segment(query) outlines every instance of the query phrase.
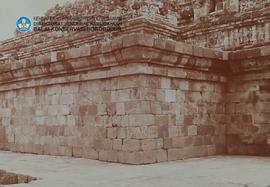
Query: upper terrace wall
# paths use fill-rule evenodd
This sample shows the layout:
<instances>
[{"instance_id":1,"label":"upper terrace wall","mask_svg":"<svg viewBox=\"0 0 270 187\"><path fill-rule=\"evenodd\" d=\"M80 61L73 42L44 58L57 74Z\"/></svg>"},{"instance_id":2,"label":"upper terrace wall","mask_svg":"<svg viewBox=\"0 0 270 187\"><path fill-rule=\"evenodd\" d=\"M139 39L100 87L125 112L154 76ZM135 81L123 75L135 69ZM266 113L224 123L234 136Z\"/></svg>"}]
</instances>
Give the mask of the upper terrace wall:
<instances>
[{"instance_id":1,"label":"upper terrace wall","mask_svg":"<svg viewBox=\"0 0 270 187\"><path fill-rule=\"evenodd\" d=\"M184 27L180 31L178 37L188 43L195 44L204 47L215 48L219 48L225 50L233 50L245 48L249 47L253 47L267 45L270 41L270 18L269 13L270 7L243 14L228 14L215 17L208 17L200 23Z\"/></svg>"},{"instance_id":2,"label":"upper terrace wall","mask_svg":"<svg viewBox=\"0 0 270 187\"><path fill-rule=\"evenodd\" d=\"M224 1L223 9L210 12L209 7L206 1L201 7L207 10L204 12L198 12L197 19L188 23L185 25L181 25L178 35L178 40L182 40L188 43L201 46L201 47L216 48L227 50L233 50L257 46L261 46L265 45L270 42L270 13L269 1L241 1L236 0L232 1Z\"/></svg>"},{"instance_id":3,"label":"upper terrace wall","mask_svg":"<svg viewBox=\"0 0 270 187\"><path fill-rule=\"evenodd\" d=\"M5 62L46 53L52 51L56 51L79 46L102 42L132 31L148 33L155 33L155 37L162 38L168 38L204 47L217 48L231 50L247 47L262 45L266 45L269 41L270 32L269 25L269 0L257 0L255 5L249 0L225 0L221 1L207 0L155 1L156 0L137 1L133 0L129 1L110 1L106 0L102 1L90 0L85 1L79 1L74 4L69 4L62 7L57 6L48 11L45 15L54 17L61 16L91 16L95 15L110 16L121 16L123 25L121 32L110 32L106 33L100 32L85 33L81 32L64 33L58 32L31 32L28 34L20 34L16 37L5 41L0 42L0 62ZM138 25L144 25L144 30L136 30L136 28L142 28ZM148 23L152 20L151 24Z\"/></svg>"}]
</instances>

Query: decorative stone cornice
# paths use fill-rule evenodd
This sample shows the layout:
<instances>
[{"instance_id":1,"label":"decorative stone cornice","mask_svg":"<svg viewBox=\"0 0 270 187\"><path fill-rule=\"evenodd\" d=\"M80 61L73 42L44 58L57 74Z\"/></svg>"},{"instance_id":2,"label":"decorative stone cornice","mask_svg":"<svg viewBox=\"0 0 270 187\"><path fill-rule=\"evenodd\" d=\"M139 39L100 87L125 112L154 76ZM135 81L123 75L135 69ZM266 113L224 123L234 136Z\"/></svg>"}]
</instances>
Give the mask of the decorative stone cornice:
<instances>
[{"instance_id":1,"label":"decorative stone cornice","mask_svg":"<svg viewBox=\"0 0 270 187\"><path fill-rule=\"evenodd\" d=\"M247 74L247 78L251 80L254 79L267 79L267 81L270 77L269 69L270 65L269 61L270 55L270 46L265 46L263 47L259 47L250 49L246 49L230 52L228 53L230 70L234 76L243 76L243 74ZM257 75L253 76L250 76L251 71L252 72Z\"/></svg>"},{"instance_id":2,"label":"decorative stone cornice","mask_svg":"<svg viewBox=\"0 0 270 187\"><path fill-rule=\"evenodd\" d=\"M15 61L5 64L1 64L0 82L3 84L10 82L39 78L43 76L55 76L67 73L74 73L91 70L100 69L132 63L141 63L154 64L163 66L192 69L202 71L223 72L225 65L222 61L223 57L223 52L192 46L187 44L166 39L155 38L154 35L146 34L129 34L114 39L110 41L88 46L82 46L78 48L74 48L56 52L50 52L46 54Z\"/></svg>"},{"instance_id":3,"label":"decorative stone cornice","mask_svg":"<svg viewBox=\"0 0 270 187\"><path fill-rule=\"evenodd\" d=\"M66 36L58 35L55 33L49 32L45 32L34 34L28 34L19 38L15 40L11 40L3 41L0 45L0 54L3 54L2 61L9 63L10 60L14 60L14 53L16 53L18 57L17 59L23 59L28 57L35 56L48 53L48 52L55 51L64 50L69 48L78 47L82 45L91 45L96 44L107 41L119 36L125 35L131 33L151 33L155 35L155 37L162 38L175 38L177 34L177 28L170 25L165 24L161 24L157 21L141 17L139 18L134 18L130 20L123 23L121 31L109 32L110 33L100 32L76 32L71 35Z\"/></svg>"}]
</instances>

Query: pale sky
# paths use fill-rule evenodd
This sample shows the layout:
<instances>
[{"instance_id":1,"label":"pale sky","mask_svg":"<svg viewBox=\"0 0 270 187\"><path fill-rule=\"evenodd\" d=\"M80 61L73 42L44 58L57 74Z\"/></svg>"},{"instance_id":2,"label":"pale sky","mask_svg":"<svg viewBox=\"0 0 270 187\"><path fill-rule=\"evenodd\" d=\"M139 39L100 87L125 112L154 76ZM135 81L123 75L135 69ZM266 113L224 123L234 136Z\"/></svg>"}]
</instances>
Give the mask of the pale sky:
<instances>
[{"instance_id":1,"label":"pale sky","mask_svg":"<svg viewBox=\"0 0 270 187\"><path fill-rule=\"evenodd\" d=\"M57 4L62 5L66 3L67 2L73 2L76 0L1 0L0 11L0 22L1 26L0 37L0 41L10 38L14 36L14 32L16 29L16 22L19 17L24 16L28 17L32 20L34 16L42 16L49 8L53 7Z\"/></svg>"}]
</instances>

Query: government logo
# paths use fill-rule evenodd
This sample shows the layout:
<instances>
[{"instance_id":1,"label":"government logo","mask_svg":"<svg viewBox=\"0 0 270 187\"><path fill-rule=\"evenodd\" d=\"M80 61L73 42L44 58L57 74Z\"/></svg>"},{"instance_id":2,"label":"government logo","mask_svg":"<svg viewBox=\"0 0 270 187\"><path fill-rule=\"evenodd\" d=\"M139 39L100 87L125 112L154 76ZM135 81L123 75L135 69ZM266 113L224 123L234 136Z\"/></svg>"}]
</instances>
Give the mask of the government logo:
<instances>
[{"instance_id":1,"label":"government logo","mask_svg":"<svg viewBox=\"0 0 270 187\"><path fill-rule=\"evenodd\" d=\"M19 32L25 33L29 31L31 29L32 25L31 20L29 18L25 17L20 17L17 22L16 25L17 28Z\"/></svg>"}]
</instances>

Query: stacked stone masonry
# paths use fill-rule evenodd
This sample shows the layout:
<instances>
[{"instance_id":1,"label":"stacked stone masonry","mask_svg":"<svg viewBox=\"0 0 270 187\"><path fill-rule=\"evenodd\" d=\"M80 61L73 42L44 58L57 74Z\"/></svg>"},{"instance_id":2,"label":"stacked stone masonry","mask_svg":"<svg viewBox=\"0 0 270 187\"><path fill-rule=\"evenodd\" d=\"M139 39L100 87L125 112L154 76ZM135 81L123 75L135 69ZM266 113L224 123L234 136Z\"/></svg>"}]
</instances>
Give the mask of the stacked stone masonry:
<instances>
[{"instance_id":1,"label":"stacked stone masonry","mask_svg":"<svg viewBox=\"0 0 270 187\"><path fill-rule=\"evenodd\" d=\"M244 50L238 53L232 53L231 58L234 63L231 67L232 72L228 86L226 102L227 132L227 146L229 154L243 154L252 155L269 156L270 152L270 140L269 131L270 133L269 118L269 106L270 97L269 86L269 57L270 47L264 47L260 49L256 48L251 50Z\"/></svg>"},{"instance_id":2,"label":"stacked stone masonry","mask_svg":"<svg viewBox=\"0 0 270 187\"><path fill-rule=\"evenodd\" d=\"M270 155L270 147L267 141L270 133L269 104L270 100L269 75L270 45L264 40L254 36L257 45L243 42L243 49L234 46L235 40L220 39L220 45L213 45L207 41L204 46L197 37L215 34L233 29L240 19L250 23L256 36L262 34L269 39L270 29L258 29L257 22L250 22L248 15L255 11L261 12L253 19L262 18L269 21L269 15L263 11L269 9L267 1L260 1L262 10L250 10L249 5L243 1L224 1L223 6L235 14L233 26L219 20L215 12L220 5L211 8L211 1L194 1L194 17L188 23L182 10L189 10L191 1L178 1L176 10L169 4L150 0L145 3L139 4L122 1L118 7L127 6L125 14L131 14L123 24L123 30L111 33L74 33L70 35L58 35L54 33L29 33L0 43L0 101L0 149L29 153L81 157L106 161L133 164L144 164L220 154ZM206 30L201 30L200 35L193 35L204 22L204 16L212 20L213 25ZM209 10L214 11L214 19L212 13L202 16L204 6ZM58 12L59 7L48 11L52 16ZM151 10L152 16L145 7L151 7L159 13ZM42 36L49 39L43 42L30 39L42 40ZM243 23L243 34L248 36ZM216 26L215 32L209 31ZM202 9L196 13L196 7Z\"/></svg>"}]
</instances>

